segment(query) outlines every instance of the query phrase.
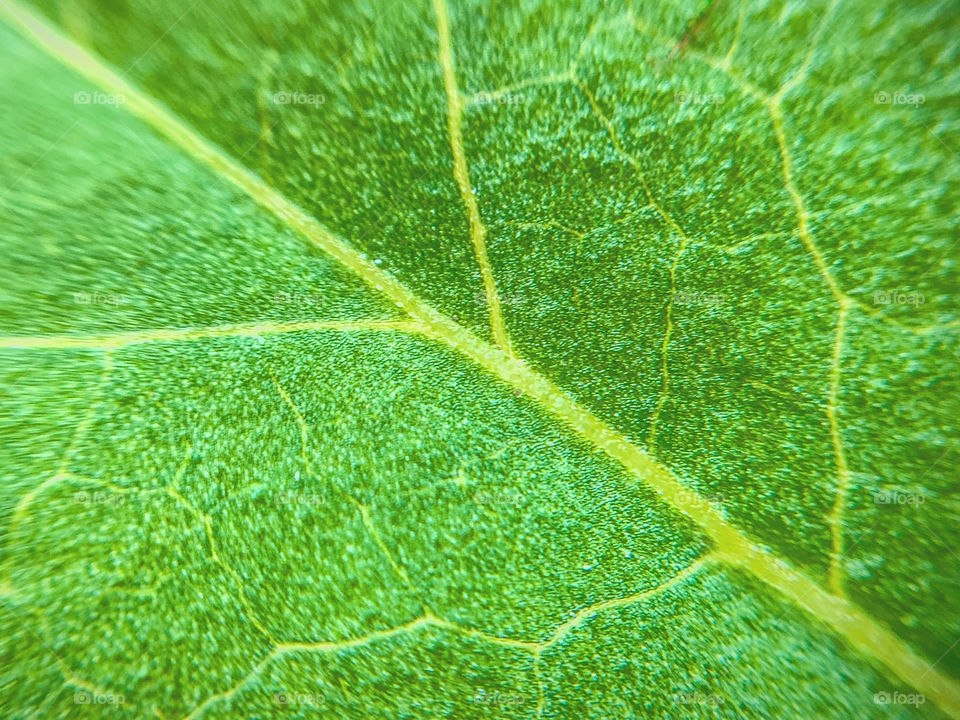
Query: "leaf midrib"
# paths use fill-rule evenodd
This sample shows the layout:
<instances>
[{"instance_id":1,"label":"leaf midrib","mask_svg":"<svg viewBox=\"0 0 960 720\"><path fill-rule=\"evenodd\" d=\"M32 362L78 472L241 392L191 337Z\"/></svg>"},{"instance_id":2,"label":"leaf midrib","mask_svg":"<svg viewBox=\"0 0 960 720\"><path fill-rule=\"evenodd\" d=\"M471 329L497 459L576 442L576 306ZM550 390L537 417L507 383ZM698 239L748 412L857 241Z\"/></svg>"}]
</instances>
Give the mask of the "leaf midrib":
<instances>
[{"instance_id":1,"label":"leaf midrib","mask_svg":"<svg viewBox=\"0 0 960 720\"><path fill-rule=\"evenodd\" d=\"M671 471L598 417L577 405L568 395L549 380L432 307L284 197L160 105L112 71L107 64L73 42L42 17L14 0L0 0L1 13L44 51L107 91L125 95L128 110L193 158L205 164L393 301L425 329L426 334L442 341L530 397L657 491L672 507L693 519L716 544L718 558L747 570L833 628L857 650L882 662L887 668L937 703L950 716L960 720L960 684L944 675L851 601L831 594L792 567L790 563L753 542L694 491L684 485Z\"/></svg>"}]
</instances>

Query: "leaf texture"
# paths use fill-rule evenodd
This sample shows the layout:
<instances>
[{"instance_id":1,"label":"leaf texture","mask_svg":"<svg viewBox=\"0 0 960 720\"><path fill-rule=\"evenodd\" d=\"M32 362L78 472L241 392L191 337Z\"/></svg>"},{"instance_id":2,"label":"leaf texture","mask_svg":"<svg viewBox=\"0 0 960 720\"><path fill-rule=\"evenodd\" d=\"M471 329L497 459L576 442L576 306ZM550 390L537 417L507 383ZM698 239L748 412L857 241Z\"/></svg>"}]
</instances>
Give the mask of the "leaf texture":
<instances>
[{"instance_id":1,"label":"leaf texture","mask_svg":"<svg viewBox=\"0 0 960 720\"><path fill-rule=\"evenodd\" d=\"M956 465L959 376L955 262L958 189L957 11L953 3L565 2L113 2L0 0L2 139L0 382L0 538L1 706L5 717L655 718L960 717L960 567Z\"/></svg>"}]
</instances>

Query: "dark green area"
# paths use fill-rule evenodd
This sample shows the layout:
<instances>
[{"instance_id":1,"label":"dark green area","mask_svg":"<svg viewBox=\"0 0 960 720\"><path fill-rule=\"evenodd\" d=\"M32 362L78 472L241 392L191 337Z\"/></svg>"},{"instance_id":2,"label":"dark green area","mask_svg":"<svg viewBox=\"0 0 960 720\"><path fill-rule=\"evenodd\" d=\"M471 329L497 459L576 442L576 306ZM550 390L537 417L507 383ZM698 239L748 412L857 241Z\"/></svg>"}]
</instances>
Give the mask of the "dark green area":
<instances>
[{"instance_id":1,"label":"dark green area","mask_svg":"<svg viewBox=\"0 0 960 720\"><path fill-rule=\"evenodd\" d=\"M823 626L808 625L800 610L782 599L769 597L763 587L738 572L707 568L651 601L604 613L572 633L544 657L548 690L561 698L544 717L611 718L770 718L774 717L859 718L942 718L930 704L882 704L876 694L894 692L889 680L851 654Z\"/></svg>"},{"instance_id":2,"label":"dark green area","mask_svg":"<svg viewBox=\"0 0 960 720\"><path fill-rule=\"evenodd\" d=\"M901 635L914 641L928 657L940 658L939 665L955 676L960 672L960 658L951 646L960 632L960 598L956 592L960 520L960 497L956 480L959 455L954 428L960 411L956 358L960 356L957 337L934 334L923 338L907 333L892 334L863 320L852 327L855 346L844 366L851 380L844 388L844 436L850 447L850 466L855 469L854 486L847 515L849 552L845 566L851 577L850 587L857 602Z\"/></svg>"}]
</instances>

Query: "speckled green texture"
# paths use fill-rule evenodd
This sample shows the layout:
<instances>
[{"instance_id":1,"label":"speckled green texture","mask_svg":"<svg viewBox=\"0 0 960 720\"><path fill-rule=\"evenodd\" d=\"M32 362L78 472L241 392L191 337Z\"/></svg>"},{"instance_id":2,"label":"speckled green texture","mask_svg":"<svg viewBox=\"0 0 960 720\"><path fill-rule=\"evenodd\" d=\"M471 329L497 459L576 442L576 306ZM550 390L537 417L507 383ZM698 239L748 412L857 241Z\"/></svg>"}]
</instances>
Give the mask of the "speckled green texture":
<instances>
[{"instance_id":1,"label":"speckled green texture","mask_svg":"<svg viewBox=\"0 0 960 720\"><path fill-rule=\"evenodd\" d=\"M5 718L557 718L943 718L934 703L876 702L917 691L759 580L733 567L693 564L716 548L696 522L533 400L442 342L389 324L406 318L393 302L120 105L76 102L99 89L0 22L0 389L0 714ZM960 5L880 2L692 2L450 1L451 42L463 104L463 144L507 330L518 357L710 500L743 533L827 589L841 442L849 476L839 566L849 598L948 678L960 679L960 505L956 467L960 405L956 209L960 200ZM435 12L430 2L35 1L38 12L429 304L483 338L491 339L487 299L453 165ZM87 348L42 347L42 339L92 337ZM838 302L831 281L849 304L837 356Z\"/></svg>"},{"instance_id":2,"label":"speckled green texture","mask_svg":"<svg viewBox=\"0 0 960 720\"><path fill-rule=\"evenodd\" d=\"M584 718L627 717L768 717L867 718L914 717L911 709L887 705L864 706L861 695L884 692L888 681L852 655L820 627L807 625L795 607L764 595L763 589L741 574L710 570L664 592L655 602L641 603L607 613L577 630L544 657L549 688L558 698L558 716ZM928 707L922 708L929 717L942 717ZM785 673L791 681L782 682Z\"/></svg>"}]
</instances>

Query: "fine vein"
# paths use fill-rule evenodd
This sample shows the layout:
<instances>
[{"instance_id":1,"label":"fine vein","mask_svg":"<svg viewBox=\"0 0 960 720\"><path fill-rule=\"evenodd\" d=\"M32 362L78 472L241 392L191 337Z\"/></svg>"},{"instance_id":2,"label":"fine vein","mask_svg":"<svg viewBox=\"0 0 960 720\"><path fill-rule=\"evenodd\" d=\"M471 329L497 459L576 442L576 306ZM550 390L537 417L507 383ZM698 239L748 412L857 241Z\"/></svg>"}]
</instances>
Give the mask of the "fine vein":
<instances>
[{"instance_id":1,"label":"fine vein","mask_svg":"<svg viewBox=\"0 0 960 720\"><path fill-rule=\"evenodd\" d=\"M337 652L392 639L400 635L411 634L430 626L484 642L533 654L535 662L535 672L539 675L539 662L543 652L561 641L573 630L600 612L639 603L663 592L681 583L709 563L717 559L717 555L705 555L659 585L637 594L594 604L576 613L573 618L559 626L545 642L523 641L479 631L438 617L430 611L411 621L385 630L378 630L359 637L336 641L278 643L244 676L232 687L224 691L210 696L191 711L183 720L194 720L202 715L214 703L230 699L257 678L270 663L288 654L300 652ZM538 710L542 712L543 697L538 703ZM538 678L538 687L543 688Z\"/></svg>"},{"instance_id":2,"label":"fine vein","mask_svg":"<svg viewBox=\"0 0 960 720\"><path fill-rule=\"evenodd\" d=\"M843 594L843 577L841 561L844 553L843 530L843 515L850 487L851 476L847 463L837 413L841 383L841 365L847 316L849 305L844 303L838 314L832 357L830 376L830 386L826 413L827 413L837 469L837 486L834 505L829 520L832 539L832 549L829 576L831 588L838 595Z\"/></svg>"}]
</instances>

